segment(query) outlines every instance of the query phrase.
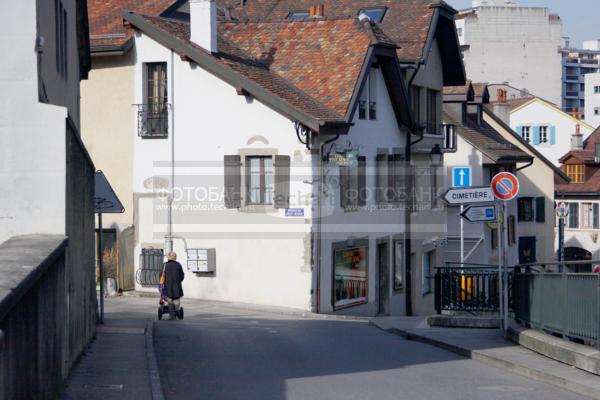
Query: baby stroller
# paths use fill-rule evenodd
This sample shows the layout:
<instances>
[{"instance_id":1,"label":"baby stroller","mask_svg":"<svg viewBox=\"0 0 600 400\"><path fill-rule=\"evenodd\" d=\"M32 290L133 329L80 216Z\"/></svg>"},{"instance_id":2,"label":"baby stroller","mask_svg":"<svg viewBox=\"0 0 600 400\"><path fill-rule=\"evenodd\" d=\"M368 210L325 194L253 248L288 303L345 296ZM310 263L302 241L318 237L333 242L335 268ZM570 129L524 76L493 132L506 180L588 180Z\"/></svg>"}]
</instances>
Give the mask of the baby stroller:
<instances>
[{"instance_id":1,"label":"baby stroller","mask_svg":"<svg viewBox=\"0 0 600 400\"><path fill-rule=\"evenodd\" d=\"M162 320L163 313L169 315L169 309L167 292L165 286L162 282L159 286L160 297L159 301L158 314L158 320ZM175 317L179 319L184 319L184 311L182 306L175 310Z\"/></svg>"}]
</instances>

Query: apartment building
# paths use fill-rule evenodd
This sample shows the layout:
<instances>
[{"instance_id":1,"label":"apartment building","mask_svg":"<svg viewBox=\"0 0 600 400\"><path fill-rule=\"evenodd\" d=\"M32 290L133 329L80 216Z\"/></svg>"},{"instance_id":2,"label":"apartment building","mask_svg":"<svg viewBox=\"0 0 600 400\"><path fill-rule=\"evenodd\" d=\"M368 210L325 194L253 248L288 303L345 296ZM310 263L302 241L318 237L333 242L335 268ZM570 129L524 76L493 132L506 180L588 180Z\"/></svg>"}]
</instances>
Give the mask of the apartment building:
<instances>
[{"instance_id":1,"label":"apartment building","mask_svg":"<svg viewBox=\"0 0 600 400\"><path fill-rule=\"evenodd\" d=\"M588 93L586 79L586 75L600 72L600 40L596 40L584 41L581 49L570 47L568 37L565 41L565 46L562 50L562 101L561 106L564 111L570 112L574 109L578 112L584 113L584 119L588 120L588 117L593 117L593 106L591 109L586 107L586 98ZM588 111L592 114L588 115Z\"/></svg>"}]
</instances>

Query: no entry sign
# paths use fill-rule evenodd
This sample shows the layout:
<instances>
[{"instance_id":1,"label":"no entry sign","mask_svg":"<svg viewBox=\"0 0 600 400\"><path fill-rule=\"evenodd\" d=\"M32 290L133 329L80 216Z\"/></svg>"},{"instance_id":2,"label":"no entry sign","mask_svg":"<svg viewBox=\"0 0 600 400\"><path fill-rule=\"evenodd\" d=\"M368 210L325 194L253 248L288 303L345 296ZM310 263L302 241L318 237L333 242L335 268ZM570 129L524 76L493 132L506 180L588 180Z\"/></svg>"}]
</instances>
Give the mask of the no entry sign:
<instances>
[{"instance_id":1,"label":"no entry sign","mask_svg":"<svg viewBox=\"0 0 600 400\"><path fill-rule=\"evenodd\" d=\"M519 182L516 176L510 173L506 172L501 172L493 177L491 184L492 190L496 198L503 200L511 200L515 198L518 194L519 190Z\"/></svg>"}]
</instances>

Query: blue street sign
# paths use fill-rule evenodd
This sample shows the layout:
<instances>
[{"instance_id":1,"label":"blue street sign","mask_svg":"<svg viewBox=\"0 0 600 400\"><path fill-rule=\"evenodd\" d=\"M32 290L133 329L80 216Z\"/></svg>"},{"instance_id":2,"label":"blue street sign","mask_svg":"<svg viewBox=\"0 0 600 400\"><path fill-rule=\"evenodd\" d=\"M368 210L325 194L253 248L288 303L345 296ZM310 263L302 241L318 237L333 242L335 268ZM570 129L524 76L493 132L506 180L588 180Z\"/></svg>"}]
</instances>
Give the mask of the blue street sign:
<instances>
[{"instance_id":1,"label":"blue street sign","mask_svg":"<svg viewBox=\"0 0 600 400\"><path fill-rule=\"evenodd\" d=\"M452 182L452 187L472 187L471 171L471 167L453 167Z\"/></svg>"}]
</instances>

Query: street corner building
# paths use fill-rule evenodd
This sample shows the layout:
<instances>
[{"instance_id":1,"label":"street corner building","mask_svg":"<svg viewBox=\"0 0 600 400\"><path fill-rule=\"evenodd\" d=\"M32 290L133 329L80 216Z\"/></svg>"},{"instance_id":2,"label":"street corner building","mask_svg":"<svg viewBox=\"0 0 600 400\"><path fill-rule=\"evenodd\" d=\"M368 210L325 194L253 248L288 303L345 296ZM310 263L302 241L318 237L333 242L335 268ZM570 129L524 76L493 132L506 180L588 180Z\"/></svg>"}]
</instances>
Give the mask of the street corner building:
<instances>
[{"instance_id":1,"label":"street corner building","mask_svg":"<svg viewBox=\"0 0 600 400\"><path fill-rule=\"evenodd\" d=\"M279 2L271 8L258 1L235 3L195 0L175 3L159 10L123 2L119 38L113 43L97 43L94 62L120 73L124 63L134 98L125 106L133 123L124 135L132 142L124 164L132 165L131 182L120 197L132 198L131 224L135 231L131 246L136 290L155 291L164 255L172 246L187 272L183 287L187 297L274 305L318 312L360 315L429 313L433 312L433 268L442 262L443 252L438 248L445 239L445 212L433 194L443 187L431 171L432 153L446 151L442 123L442 90L445 85L463 85L465 80L453 19L454 10L441 2L387 1L383 2L325 1L308 9L304 1ZM111 82L105 73L92 69L91 90ZM97 148L94 159L108 160L112 155ZM425 202L407 194L426 191L430 195ZM109 58L133 52L127 59L106 64Z\"/></svg>"}]
</instances>

